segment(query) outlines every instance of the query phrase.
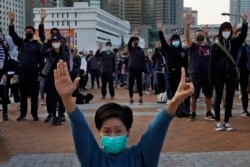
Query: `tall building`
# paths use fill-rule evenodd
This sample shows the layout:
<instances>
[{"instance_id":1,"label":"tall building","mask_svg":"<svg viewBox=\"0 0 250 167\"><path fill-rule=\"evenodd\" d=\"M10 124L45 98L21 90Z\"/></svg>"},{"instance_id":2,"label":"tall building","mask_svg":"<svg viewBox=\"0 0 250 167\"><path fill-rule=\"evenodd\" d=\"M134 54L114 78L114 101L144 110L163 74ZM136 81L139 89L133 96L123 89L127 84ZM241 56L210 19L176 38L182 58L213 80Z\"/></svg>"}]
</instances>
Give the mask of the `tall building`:
<instances>
[{"instance_id":1,"label":"tall building","mask_svg":"<svg viewBox=\"0 0 250 167\"><path fill-rule=\"evenodd\" d=\"M119 18L123 20L125 19L125 0L102 0L101 3L101 9L102 9Z\"/></svg>"},{"instance_id":2,"label":"tall building","mask_svg":"<svg viewBox=\"0 0 250 167\"><path fill-rule=\"evenodd\" d=\"M138 1L132 0L125 0L125 20L128 20L130 23L132 28L138 25L144 25L145 23L145 1L147 0L136 0Z\"/></svg>"},{"instance_id":3,"label":"tall building","mask_svg":"<svg viewBox=\"0 0 250 167\"><path fill-rule=\"evenodd\" d=\"M192 25L197 25L198 23L198 11L196 10L192 10L192 8L190 7L184 7L183 14L183 19L187 13L191 12L192 14L192 21L193 19Z\"/></svg>"},{"instance_id":4,"label":"tall building","mask_svg":"<svg viewBox=\"0 0 250 167\"><path fill-rule=\"evenodd\" d=\"M230 0L230 22L234 23L238 23L238 24L242 22L241 17L240 17L243 11L243 10L247 10L249 13L250 9L250 1L248 0ZM250 22L250 18L248 18L248 22Z\"/></svg>"},{"instance_id":5,"label":"tall building","mask_svg":"<svg viewBox=\"0 0 250 167\"><path fill-rule=\"evenodd\" d=\"M145 15L146 21L145 21L147 25L155 26L156 21L159 20L163 22L163 24L174 25L183 23L183 14L182 16L183 10L183 0L149 0L145 1L145 6L146 10L145 11Z\"/></svg>"},{"instance_id":6,"label":"tall building","mask_svg":"<svg viewBox=\"0 0 250 167\"><path fill-rule=\"evenodd\" d=\"M24 6L25 0L11 0L13 1L5 0L0 0L0 26L2 29L4 34L8 34L8 24L9 20L7 14L7 13L10 9L13 10L15 14L15 18L14 22L15 26L15 29L18 35L20 35L20 37L23 37L24 33L24 29L25 25L24 21L25 19L25 4Z\"/></svg>"}]
</instances>

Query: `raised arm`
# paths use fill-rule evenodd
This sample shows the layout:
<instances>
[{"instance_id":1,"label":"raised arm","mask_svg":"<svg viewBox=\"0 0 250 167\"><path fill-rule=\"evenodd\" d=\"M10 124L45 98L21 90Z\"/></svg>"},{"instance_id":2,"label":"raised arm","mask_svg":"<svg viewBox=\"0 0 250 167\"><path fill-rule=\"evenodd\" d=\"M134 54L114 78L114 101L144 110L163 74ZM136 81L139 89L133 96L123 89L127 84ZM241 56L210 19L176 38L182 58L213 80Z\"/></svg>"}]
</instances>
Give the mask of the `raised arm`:
<instances>
[{"instance_id":1,"label":"raised arm","mask_svg":"<svg viewBox=\"0 0 250 167\"><path fill-rule=\"evenodd\" d=\"M236 43L239 45L241 45L245 40L247 36L248 26L247 20L248 18L248 12L245 10L244 9L242 16L241 14L242 23L242 27L241 32L238 37L237 37L233 39L237 41Z\"/></svg>"},{"instance_id":2,"label":"raised arm","mask_svg":"<svg viewBox=\"0 0 250 167\"><path fill-rule=\"evenodd\" d=\"M44 23L44 21L47 16L46 10L43 8L39 10L40 17L41 19L39 25L39 37L42 43L43 42L45 41Z\"/></svg>"},{"instance_id":3,"label":"raised arm","mask_svg":"<svg viewBox=\"0 0 250 167\"><path fill-rule=\"evenodd\" d=\"M206 41L209 46L212 47L212 43L209 37L208 31L209 33L209 29L208 25L205 25L203 29L205 36Z\"/></svg>"},{"instance_id":4,"label":"raised arm","mask_svg":"<svg viewBox=\"0 0 250 167\"><path fill-rule=\"evenodd\" d=\"M128 44L128 51L130 52L132 49L132 44L134 40L134 37L138 37L139 32L139 28L138 27L134 27L136 28L133 30L132 36L131 36L129 41Z\"/></svg>"},{"instance_id":5,"label":"raised arm","mask_svg":"<svg viewBox=\"0 0 250 167\"><path fill-rule=\"evenodd\" d=\"M163 49L167 49L169 46L166 41L166 40L162 31L162 26L163 26L161 21L158 20L156 23L157 28L159 35L160 41Z\"/></svg>"},{"instance_id":6,"label":"raised arm","mask_svg":"<svg viewBox=\"0 0 250 167\"><path fill-rule=\"evenodd\" d=\"M14 43L20 48L22 42L22 38L21 38L16 34L14 26L14 22L15 16L14 11L10 10L7 14L9 19L9 34L12 38Z\"/></svg>"},{"instance_id":7,"label":"raised arm","mask_svg":"<svg viewBox=\"0 0 250 167\"><path fill-rule=\"evenodd\" d=\"M192 22L192 13L190 12L191 13L187 13L185 16L185 37L186 43L188 48L190 48L192 44L192 40L190 36L190 25Z\"/></svg>"}]
</instances>

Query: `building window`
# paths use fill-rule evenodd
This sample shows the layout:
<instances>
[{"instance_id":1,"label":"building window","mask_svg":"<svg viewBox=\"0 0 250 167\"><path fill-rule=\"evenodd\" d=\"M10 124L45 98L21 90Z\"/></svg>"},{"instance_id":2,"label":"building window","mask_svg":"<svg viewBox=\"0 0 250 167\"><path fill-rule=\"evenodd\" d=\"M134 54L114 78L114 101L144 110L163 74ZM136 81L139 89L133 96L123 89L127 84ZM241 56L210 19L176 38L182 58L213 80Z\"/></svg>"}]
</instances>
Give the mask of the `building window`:
<instances>
[{"instance_id":1,"label":"building window","mask_svg":"<svg viewBox=\"0 0 250 167\"><path fill-rule=\"evenodd\" d=\"M75 26L77 26L77 21L75 21Z\"/></svg>"},{"instance_id":2,"label":"building window","mask_svg":"<svg viewBox=\"0 0 250 167\"><path fill-rule=\"evenodd\" d=\"M77 13L75 13L75 18L77 18Z\"/></svg>"}]
</instances>

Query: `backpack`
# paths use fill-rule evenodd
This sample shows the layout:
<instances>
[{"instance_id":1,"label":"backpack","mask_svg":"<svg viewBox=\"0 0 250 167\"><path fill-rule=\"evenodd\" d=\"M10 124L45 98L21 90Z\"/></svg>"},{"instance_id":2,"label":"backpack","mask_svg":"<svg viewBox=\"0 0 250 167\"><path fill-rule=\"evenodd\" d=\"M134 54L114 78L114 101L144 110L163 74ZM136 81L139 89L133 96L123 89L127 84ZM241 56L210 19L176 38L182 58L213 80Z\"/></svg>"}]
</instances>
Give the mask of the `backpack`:
<instances>
[{"instance_id":1,"label":"backpack","mask_svg":"<svg viewBox=\"0 0 250 167\"><path fill-rule=\"evenodd\" d=\"M81 93L78 93L76 97L76 104L88 104L93 98L94 97L93 94L89 93L86 95L86 96Z\"/></svg>"},{"instance_id":2,"label":"backpack","mask_svg":"<svg viewBox=\"0 0 250 167\"><path fill-rule=\"evenodd\" d=\"M159 93L157 96L157 103L166 103L167 101L167 97L166 92L162 92L164 93Z\"/></svg>"},{"instance_id":3,"label":"backpack","mask_svg":"<svg viewBox=\"0 0 250 167\"><path fill-rule=\"evenodd\" d=\"M176 111L176 116L180 118L183 117L189 117L190 115L190 111L189 110L185 108L185 104L183 101L178 107Z\"/></svg>"}]
</instances>

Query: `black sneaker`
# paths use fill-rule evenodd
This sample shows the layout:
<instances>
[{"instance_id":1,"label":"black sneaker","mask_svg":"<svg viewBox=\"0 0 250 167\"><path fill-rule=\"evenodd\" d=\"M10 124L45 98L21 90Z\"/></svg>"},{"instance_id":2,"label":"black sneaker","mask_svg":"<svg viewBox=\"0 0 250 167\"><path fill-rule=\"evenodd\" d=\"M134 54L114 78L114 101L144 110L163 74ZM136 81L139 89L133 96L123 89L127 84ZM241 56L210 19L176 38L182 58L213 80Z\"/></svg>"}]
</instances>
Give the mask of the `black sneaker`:
<instances>
[{"instance_id":1,"label":"black sneaker","mask_svg":"<svg viewBox=\"0 0 250 167\"><path fill-rule=\"evenodd\" d=\"M130 100L129 103L131 106L133 104L133 100Z\"/></svg>"},{"instance_id":2,"label":"black sneaker","mask_svg":"<svg viewBox=\"0 0 250 167\"><path fill-rule=\"evenodd\" d=\"M248 111L246 110L242 112L242 116L246 117L250 117L250 115Z\"/></svg>"},{"instance_id":3,"label":"black sneaker","mask_svg":"<svg viewBox=\"0 0 250 167\"><path fill-rule=\"evenodd\" d=\"M55 116L53 116L51 121L51 125L54 126L56 126L57 122L57 117Z\"/></svg>"},{"instance_id":4,"label":"black sneaker","mask_svg":"<svg viewBox=\"0 0 250 167\"><path fill-rule=\"evenodd\" d=\"M66 119L64 114L59 114L59 117L57 118L59 118L61 122L66 122Z\"/></svg>"},{"instance_id":5,"label":"black sneaker","mask_svg":"<svg viewBox=\"0 0 250 167\"><path fill-rule=\"evenodd\" d=\"M8 115L7 114L3 114L3 119L4 121L8 121Z\"/></svg>"},{"instance_id":6,"label":"black sneaker","mask_svg":"<svg viewBox=\"0 0 250 167\"><path fill-rule=\"evenodd\" d=\"M189 117L190 121L194 121L196 117L196 112L191 112L190 116Z\"/></svg>"},{"instance_id":7,"label":"black sneaker","mask_svg":"<svg viewBox=\"0 0 250 167\"><path fill-rule=\"evenodd\" d=\"M20 115L17 119L17 121L24 121L25 119L26 118Z\"/></svg>"},{"instance_id":8,"label":"black sneaker","mask_svg":"<svg viewBox=\"0 0 250 167\"><path fill-rule=\"evenodd\" d=\"M215 117L211 111L208 111L206 114L205 119L208 120L215 120Z\"/></svg>"},{"instance_id":9,"label":"black sneaker","mask_svg":"<svg viewBox=\"0 0 250 167\"><path fill-rule=\"evenodd\" d=\"M45 122L49 122L51 120L52 116L51 112L49 115L48 113L47 119L46 117Z\"/></svg>"},{"instance_id":10,"label":"black sneaker","mask_svg":"<svg viewBox=\"0 0 250 167\"><path fill-rule=\"evenodd\" d=\"M39 117L37 116L33 116L33 120L35 121L39 121Z\"/></svg>"},{"instance_id":11,"label":"black sneaker","mask_svg":"<svg viewBox=\"0 0 250 167\"><path fill-rule=\"evenodd\" d=\"M139 105L142 105L143 103L143 101L141 100L139 100Z\"/></svg>"},{"instance_id":12,"label":"black sneaker","mask_svg":"<svg viewBox=\"0 0 250 167\"><path fill-rule=\"evenodd\" d=\"M233 131L233 129L230 124L231 123L225 122L223 126L223 128L227 131Z\"/></svg>"}]
</instances>

